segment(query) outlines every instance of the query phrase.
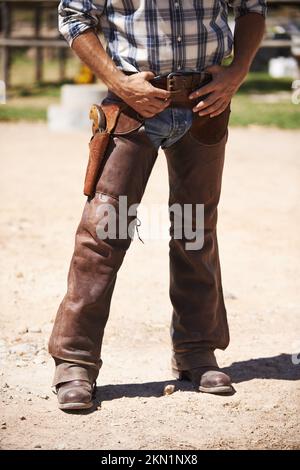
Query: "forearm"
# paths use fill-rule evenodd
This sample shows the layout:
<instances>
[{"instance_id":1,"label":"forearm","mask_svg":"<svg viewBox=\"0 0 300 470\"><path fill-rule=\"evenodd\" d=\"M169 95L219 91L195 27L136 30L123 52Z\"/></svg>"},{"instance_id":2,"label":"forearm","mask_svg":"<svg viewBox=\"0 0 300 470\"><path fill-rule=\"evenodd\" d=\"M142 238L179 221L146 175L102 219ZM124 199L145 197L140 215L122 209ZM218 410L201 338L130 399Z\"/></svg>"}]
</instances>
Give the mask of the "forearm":
<instances>
[{"instance_id":1,"label":"forearm","mask_svg":"<svg viewBox=\"0 0 300 470\"><path fill-rule=\"evenodd\" d=\"M167 107L169 103L168 99L170 94L167 90L155 88L149 82L155 75L151 71L137 73L129 76L119 70L104 49L98 37L92 29L88 29L76 37L72 42L72 48L77 55L95 74L99 78L107 85L107 87L120 97L130 106L140 114L145 117L151 117L160 112Z\"/></svg>"},{"instance_id":2,"label":"forearm","mask_svg":"<svg viewBox=\"0 0 300 470\"><path fill-rule=\"evenodd\" d=\"M93 72L100 79L106 84L108 88L118 95L122 94L122 93L126 79L126 75L120 70L116 66L103 47L98 37L92 29L89 29L75 38L72 44L72 48L76 54Z\"/></svg>"},{"instance_id":3,"label":"forearm","mask_svg":"<svg viewBox=\"0 0 300 470\"><path fill-rule=\"evenodd\" d=\"M257 13L248 13L237 18L235 27L234 38L234 58L231 67L236 70L245 75L247 74L256 53L263 38L265 30L265 20L264 16Z\"/></svg>"}]
</instances>

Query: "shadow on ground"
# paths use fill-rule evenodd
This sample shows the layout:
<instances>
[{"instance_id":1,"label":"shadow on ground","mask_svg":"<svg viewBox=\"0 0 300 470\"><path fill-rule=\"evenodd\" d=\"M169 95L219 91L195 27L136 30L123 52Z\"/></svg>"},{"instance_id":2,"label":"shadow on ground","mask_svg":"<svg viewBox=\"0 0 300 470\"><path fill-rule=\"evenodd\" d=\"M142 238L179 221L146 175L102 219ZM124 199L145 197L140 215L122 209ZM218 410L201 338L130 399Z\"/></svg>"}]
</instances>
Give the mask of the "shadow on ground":
<instances>
[{"instance_id":1,"label":"shadow on ground","mask_svg":"<svg viewBox=\"0 0 300 470\"><path fill-rule=\"evenodd\" d=\"M255 379L296 380L300 380L300 365L294 365L290 354L281 354L277 356L245 360L233 363L228 367L221 369L226 373L230 375L234 384L249 381ZM87 414L91 413L101 406L101 402L119 399L123 397L131 398L140 397L159 397L163 396L163 392L166 385L175 385L175 391L192 391L193 387L191 383L187 381L167 380L165 381L155 382L120 384L111 384L97 387L94 408L84 411L79 411L76 413Z\"/></svg>"},{"instance_id":2,"label":"shadow on ground","mask_svg":"<svg viewBox=\"0 0 300 470\"><path fill-rule=\"evenodd\" d=\"M244 361L234 362L228 367L222 369L223 371L231 376L234 383L239 383L255 379L292 380L290 381L300 380L300 364L297 365L292 363L292 355L288 354L281 354L276 356L263 358L251 359Z\"/></svg>"}]
</instances>

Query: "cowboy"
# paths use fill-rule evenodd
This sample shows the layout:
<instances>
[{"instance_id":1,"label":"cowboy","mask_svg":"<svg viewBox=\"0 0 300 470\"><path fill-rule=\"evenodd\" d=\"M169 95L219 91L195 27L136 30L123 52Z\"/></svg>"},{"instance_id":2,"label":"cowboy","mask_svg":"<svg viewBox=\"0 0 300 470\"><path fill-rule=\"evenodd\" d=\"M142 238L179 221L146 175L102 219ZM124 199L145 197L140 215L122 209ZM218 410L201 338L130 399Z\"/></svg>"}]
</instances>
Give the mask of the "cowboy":
<instances>
[{"instance_id":1,"label":"cowboy","mask_svg":"<svg viewBox=\"0 0 300 470\"><path fill-rule=\"evenodd\" d=\"M132 235L99 237L99 227L106 227L108 219L107 203L118 211L120 197L126 196L128 205L139 205L160 147L166 155L169 175L169 206L204 205L204 234L201 249L188 249L186 236L176 237L175 223L177 219L170 211L170 298L173 308L171 329L173 374L178 378L191 380L197 390L209 393L226 393L232 391L231 378L219 369L214 351L228 347L229 334L222 289L216 230L218 205L220 194L231 99L245 78L264 34L266 7L265 0L109 0L61 0L59 7L60 31L78 56L109 89L102 103L106 120L111 121L113 110L126 106L127 114L111 134L101 171L98 175L93 193L89 195L76 235L75 247L69 271L67 292L59 308L49 343L49 350L56 364L53 384L56 388L59 408L66 410L92 408L95 383L102 363L101 346L117 274L132 239ZM228 6L233 7L235 26L233 35L228 24ZM131 213L122 222L129 226L137 217ZM105 49L96 33L100 29L107 43ZM233 51L233 59L229 65L223 64ZM191 226L196 222L192 216Z\"/></svg>"}]
</instances>

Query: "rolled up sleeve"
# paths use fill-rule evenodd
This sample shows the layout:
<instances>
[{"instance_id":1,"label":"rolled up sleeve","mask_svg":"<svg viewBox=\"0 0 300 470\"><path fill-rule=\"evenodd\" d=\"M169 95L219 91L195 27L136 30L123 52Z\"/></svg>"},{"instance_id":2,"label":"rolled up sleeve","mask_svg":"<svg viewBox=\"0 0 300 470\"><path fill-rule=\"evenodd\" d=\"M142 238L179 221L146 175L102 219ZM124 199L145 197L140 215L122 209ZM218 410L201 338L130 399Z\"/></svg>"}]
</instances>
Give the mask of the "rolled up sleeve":
<instances>
[{"instance_id":1,"label":"rolled up sleeve","mask_svg":"<svg viewBox=\"0 0 300 470\"><path fill-rule=\"evenodd\" d=\"M267 4L265 0L228 0L228 4L233 8L234 12L235 19L236 19L248 13L256 13L260 14L265 17L266 15L267 8Z\"/></svg>"},{"instance_id":2,"label":"rolled up sleeve","mask_svg":"<svg viewBox=\"0 0 300 470\"><path fill-rule=\"evenodd\" d=\"M101 1L83 0L61 0L58 7L58 27L60 32L69 44L71 46L74 39L85 31L91 28L95 28L99 22L99 18L104 11L106 2L105 0Z\"/></svg>"}]
</instances>

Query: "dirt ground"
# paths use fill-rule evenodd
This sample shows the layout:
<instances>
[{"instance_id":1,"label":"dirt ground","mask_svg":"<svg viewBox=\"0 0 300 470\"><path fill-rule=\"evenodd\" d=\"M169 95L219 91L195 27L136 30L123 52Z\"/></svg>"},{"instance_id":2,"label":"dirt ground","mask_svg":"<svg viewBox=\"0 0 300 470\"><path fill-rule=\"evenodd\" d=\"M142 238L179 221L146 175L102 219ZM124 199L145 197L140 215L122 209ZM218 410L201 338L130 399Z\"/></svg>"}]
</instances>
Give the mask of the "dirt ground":
<instances>
[{"instance_id":1,"label":"dirt ground","mask_svg":"<svg viewBox=\"0 0 300 470\"><path fill-rule=\"evenodd\" d=\"M104 364L98 379L97 406L92 412L67 414L57 409L56 400L50 388L54 368L46 348L56 310L66 288L66 277L74 240L74 234L84 203L82 185L87 157L88 134L52 134L44 124L0 124L1 176L1 335L0 346L1 372L1 449L255 449L300 448L299 390L300 365L293 364L291 354L300 351L299 307L300 303L300 244L299 237L300 215L300 187L299 132L257 128L230 130L219 219L219 238L224 287L231 331L231 343L227 350L217 354L219 362L232 376L236 392L233 396L211 396L194 392L188 383L173 381L169 368L170 354L169 327L171 308L168 296L168 240L134 241L119 274L103 349ZM165 158L162 153L155 167L144 198L144 204L167 202L168 189ZM163 391L166 384L176 384L175 393L164 397Z\"/></svg>"}]
</instances>

